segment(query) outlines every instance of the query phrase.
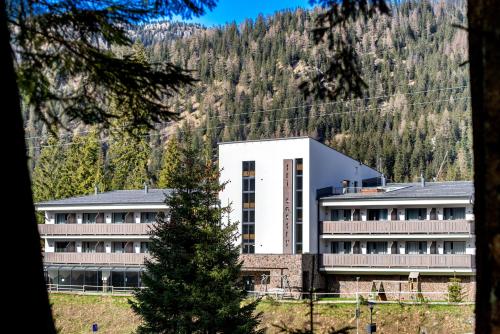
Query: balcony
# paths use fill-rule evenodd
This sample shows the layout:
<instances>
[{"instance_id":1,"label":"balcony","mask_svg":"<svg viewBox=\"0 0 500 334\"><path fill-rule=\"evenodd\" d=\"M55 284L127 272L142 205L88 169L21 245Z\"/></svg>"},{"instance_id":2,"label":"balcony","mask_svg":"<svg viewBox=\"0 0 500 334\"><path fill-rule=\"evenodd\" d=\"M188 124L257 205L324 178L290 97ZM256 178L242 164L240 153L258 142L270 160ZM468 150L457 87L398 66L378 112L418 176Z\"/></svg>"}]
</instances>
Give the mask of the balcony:
<instances>
[{"instance_id":1,"label":"balcony","mask_svg":"<svg viewBox=\"0 0 500 334\"><path fill-rule=\"evenodd\" d=\"M474 222L466 220L405 220L403 221L325 221L321 222L321 234L327 235L336 234L474 234Z\"/></svg>"},{"instance_id":2,"label":"balcony","mask_svg":"<svg viewBox=\"0 0 500 334\"><path fill-rule=\"evenodd\" d=\"M147 254L143 253L59 253L47 252L43 254L43 259L45 264L49 263L70 264L99 264L139 265L143 264Z\"/></svg>"},{"instance_id":3,"label":"balcony","mask_svg":"<svg viewBox=\"0 0 500 334\"><path fill-rule=\"evenodd\" d=\"M147 235L149 230L153 224L40 224L38 226L39 232L41 236L63 236L67 235L80 236L93 236L98 235L102 236L107 235Z\"/></svg>"},{"instance_id":4,"label":"balcony","mask_svg":"<svg viewBox=\"0 0 500 334\"><path fill-rule=\"evenodd\" d=\"M427 268L432 269L434 268L471 269L475 268L475 259L474 255L464 254L432 254L418 255L396 254L321 254L321 267L349 267L372 268L412 268L416 269L421 268Z\"/></svg>"}]
</instances>

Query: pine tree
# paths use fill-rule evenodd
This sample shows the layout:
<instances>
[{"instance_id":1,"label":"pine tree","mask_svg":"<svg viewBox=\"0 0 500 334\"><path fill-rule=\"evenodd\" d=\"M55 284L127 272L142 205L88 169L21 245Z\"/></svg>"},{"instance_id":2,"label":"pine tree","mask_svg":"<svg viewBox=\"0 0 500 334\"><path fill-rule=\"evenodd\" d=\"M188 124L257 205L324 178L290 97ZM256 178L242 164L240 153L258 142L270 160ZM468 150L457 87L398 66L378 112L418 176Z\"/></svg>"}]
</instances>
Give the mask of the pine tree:
<instances>
[{"instance_id":1,"label":"pine tree","mask_svg":"<svg viewBox=\"0 0 500 334\"><path fill-rule=\"evenodd\" d=\"M123 189L137 189L143 187L144 183L148 183L150 179L148 172L148 163L151 152L151 149L145 137L147 133L146 131L139 131L132 135L126 134L116 134L112 136L110 147L108 153L109 160L108 173L108 183L110 188L114 190Z\"/></svg>"},{"instance_id":2,"label":"pine tree","mask_svg":"<svg viewBox=\"0 0 500 334\"><path fill-rule=\"evenodd\" d=\"M179 144L176 138L174 137L168 141L162 161L162 166L158 176L158 182L157 184L158 188L170 188L172 185L172 177L180 162L179 159Z\"/></svg>"},{"instance_id":3,"label":"pine tree","mask_svg":"<svg viewBox=\"0 0 500 334\"><path fill-rule=\"evenodd\" d=\"M97 131L93 130L88 135L84 136L79 135L75 136L71 144L67 150L61 178L61 184L60 189L64 193L64 197L68 197L93 193L96 185L100 191L105 191L104 174L104 163L101 145Z\"/></svg>"},{"instance_id":4,"label":"pine tree","mask_svg":"<svg viewBox=\"0 0 500 334\"><path fill-rule=\"evenodd\" d=\"M142 187L146 183L151 183L151 179L148 166L152 151L147 138L149 134L147 127L143 126L124 133L113 133L109 151L109 160L108 181L110 188L115 190L122 189L137 189ZM147 64L149 60L143 44L137 39L131 49L130 58L141 64ZM121 98L117 98L112 101L111 108L114 111L122 109L122 105L133 106L138 102L126 96ZM133 115L125 110L125 117L115 123L115 127L127 127L127 117L141 117L141 115ZM130 111L134 107L129 107Z\"/></svg>"},{"instance_id":5,"label":"pine tree","mask_svg":"<svg viewBox=\"0 0 500 334\"><path fill-rule=\"evenodd\" d=\"M138 329L138 333L257 333L258 316L254 315L256 302L242 304L245 294L240 285L240 274L239 249L236 244L237 234L237 224L230 222L222 222L221 217L228 212L229 207L220 207L217 194L223 189L218 180L219 174L214 163L210 158L202 155L199 147L193 147L189 138L178 151L179 161L169 176L170 187L174 190L166 197L166 204L170 209L166 217L160 218L151 233L150 259L146 261L146 271L141 278L145 287L135 293L136 301L131 301L132 309L142 318L143 322Z\"/></svg>"},{"instance_id":6,"label":"pine tree","mask_svg":"<svg viewBox=\"0 0 500 334\"><path fill-rule=\"evenodd\" d=\"M33 198L35 202L58 199L63 197L59 187L61 179L62 167L64 160L64 153L63 146L59 145L59 141L54 137L50 137L42 149L35 168L32 175Z\"/></svg>"}]
</instances>

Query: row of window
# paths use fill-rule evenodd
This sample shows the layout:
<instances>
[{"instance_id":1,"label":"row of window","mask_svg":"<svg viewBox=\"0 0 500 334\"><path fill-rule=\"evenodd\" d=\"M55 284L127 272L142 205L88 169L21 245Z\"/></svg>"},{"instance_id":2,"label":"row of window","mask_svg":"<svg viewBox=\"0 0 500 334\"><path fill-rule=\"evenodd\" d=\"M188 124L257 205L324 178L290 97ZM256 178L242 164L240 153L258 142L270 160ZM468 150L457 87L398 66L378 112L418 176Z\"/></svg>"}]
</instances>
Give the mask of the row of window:
<instances>
[{"instance_id":1,"label":"row of window","mask_svg":"<svg viewBox=\"0 0 500 334\"><path fill-rule=\"evenodd\" d=\"M242 164L242 253L255 253L255 161L243 161Z\"/></svg>"},{"instance_id":2,"label":"row of window","mask_svg":"<svg viewBox=\"0 0 500 334\"><path fill-rule=\"evenodd\" d=\"M295 159L295 252L298 254L302 253L303 237L303 221L302 217L303 207L303 159Z\"/></svg>"},{"instance_id":3,"label":"row of window","mask_svg":"<svg viewBox=\"0 0 500 334\"><path fill-rule=\"evenodd\" d=\"M437 245L435 241L431 242L428 249L428 241L406 241L404 254L438 254ZM354 242L350 241L336 241L330 243L330 252L333 254L361 254L361 249L359 241ZM396 242L393 243L389 249L387 241L373 241L371 242L367 242L366 249L367 254L400 254L400 250ZM444 245L443 254L465 254L466 250L466 241L444 241Z\"/></svg>"},{"instance_id":4,"label":"row of window","mask_svg":"<svg viewBox=\"0 0 500 334\"><path fill-rule=\"evenodd\" d=\"M360 209L332 209L330 212L332 221L357 221L361 220ZM399 220L397 207L392 209L367 209L367 220L373 221L374 220L387 220L390 211L391 220ZM452 220L465 219L465 207L454 207L452 208L443 208L443 220ZM405 211L405 220L427 220L427 208L407 208ZM437 208L432 208L429 213L429 220L437 220Z\"/></svg>"},{"instance_id":5,"label":"row of window","mask_svg":"<svg viewBox=\"0 0 500 334\"><path fill-rule=\"evenodd\" d=\"M105 253L105 247L104 242L100 241L91 241L87 242L82 242L81 253ZM134 253L133 242L129 241L116 241L111 243L111 253ZM67 253L76 252L76 243L73 241L55 241L55 252L60 252ZM149 253L149 242L140 242L140 253Z\"/></svg>"},{"instance_id":6,"label":"row of window","mask_svg":"<svg viewBox=\"0 0 500 334\"><path fill-rule=\"evenodd\" d=\"M112 223L118 224L129 223L135 223L134 212L113 212L112 215ZM104 213L92 212L94 213L82 213L82 224L101 224L105 223ZM55 224L77 224L76 214L74 213L57 213L55 216ZM156 222L158 214L157 212L141 212L141 223L152 223Z\"/></svg>"},{"instance_id":7,"label":"row of window","mask_svg":"<svg viewBox=\"0 0 500 334\"><path fill-rule=\"evenodd\" d=\"M91 268L79 268L63 267L61 268L51 268L44 271L45 279L48 284L58 284L64 286L69 286L68 291L72 286L77 289L86 284L85 291L100 291L104 285L116 287L141 287L141 277L142 271L138 268L114 269L104 274L108 278L106 282L103 279L103 271L106 270Z\"/></svg>"}]
</instances>

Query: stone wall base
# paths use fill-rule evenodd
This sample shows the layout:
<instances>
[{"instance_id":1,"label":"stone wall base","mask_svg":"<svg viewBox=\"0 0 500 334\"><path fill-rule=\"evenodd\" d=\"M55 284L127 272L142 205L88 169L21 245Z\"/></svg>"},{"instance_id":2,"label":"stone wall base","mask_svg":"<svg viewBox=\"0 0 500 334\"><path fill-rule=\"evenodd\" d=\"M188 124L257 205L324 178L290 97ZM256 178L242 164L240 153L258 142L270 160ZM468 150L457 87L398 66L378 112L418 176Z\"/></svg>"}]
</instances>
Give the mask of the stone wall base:
<instances>
[{"instance_id":1,"label":"stone wall base","mask_svg":"<svg viewBox=\"0 0 500 334\"><path fill-rule=\"evenodd\" d=\"M350 275L319 272L318 267L318 256L311 254L290 255L280 254L242 254L239 259L243 262L242 271L242 278L248 290L259 292L271 292L282 289L290 290L295 296L302 292L308 292L313 284L314 292L330 294L324 296L350 298L355 298L356 292L360 292L366 298L372 297L384 300L413 300L423 298L427 300L447 300L448 288L452 275L420 275L417 282L410 283L407 275ZM461 282L464 301L474 301L476 288L475 276L457 276ZM356 276L359 276L359 282L356 281Z\"/></svg>"},{"instance_id":2,"label":"stone wall base","mask_svg":"<svg viewBox=\"0 0 500 334\"><path fill-rule=\"evenodd\" d=\"M295 293L309 290L310 285L314 281L314 287L319 288L323 287L325 283L324 278L318 271L318 259L317 255L307 254L289 255L281 254L242 254L239 259L243 262L242 271L242 276L244 281L252 283L254 291L262 292L288 288L286 282L287 279L291 292ZM267 280L262 279L263 274L269 276Z\"/></svg>"},{"instance_id":3,"label":"stone wall base","mask_svg":"<svg viewBox=\"0 0 500 334\"><path fill-rule=\"evenodd\" d=\"M450 279L454 276L434 276L420 275L417 282L411 283L408 279L408 275L359 275L359 282L356 281L355 275L345 275L325 274L325 280L326 284L325 288L325 292L339 294L335 296L350 298L348 297L354 297L357 291L361 293L365 297L370 295L379 298L387 298L387 300L414 300L415 298L422 297L429 300L446 300ZM476 286L475 276L457 276L461 281L462 290L465 301L473 301L475 296Z\"/></svg>"}]
</instances>

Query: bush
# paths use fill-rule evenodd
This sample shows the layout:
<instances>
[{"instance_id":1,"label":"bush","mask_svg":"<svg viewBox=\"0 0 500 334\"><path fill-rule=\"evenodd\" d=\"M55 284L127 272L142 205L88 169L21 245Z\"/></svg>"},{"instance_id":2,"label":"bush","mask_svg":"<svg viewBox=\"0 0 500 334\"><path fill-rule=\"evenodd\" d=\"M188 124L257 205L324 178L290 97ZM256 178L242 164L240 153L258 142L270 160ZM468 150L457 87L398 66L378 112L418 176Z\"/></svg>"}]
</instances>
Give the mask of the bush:
<instances>
[{"instance_id":1,"label":"bush","mask_svg":"<svg viewBox=\"0 0 500 334\"><path fill-rule=\"evenodd\" d=\"M361 295L359 295L358 298L359 300L359 304L362 305L368 305L368 300Z\"/></svg>"},{"instance_id":2,"label":"bush","mask_svg":"<svg viewBox=\"0 0 500 334\"><path fill-rule=\"evenodd\" d=\"M453 277L455 278L450 278L450 281L448 285L448 301L457 303L463 301L464 297L463 289L460 283L462 281L458 278Z\"/></svg>"}]
</instances>

